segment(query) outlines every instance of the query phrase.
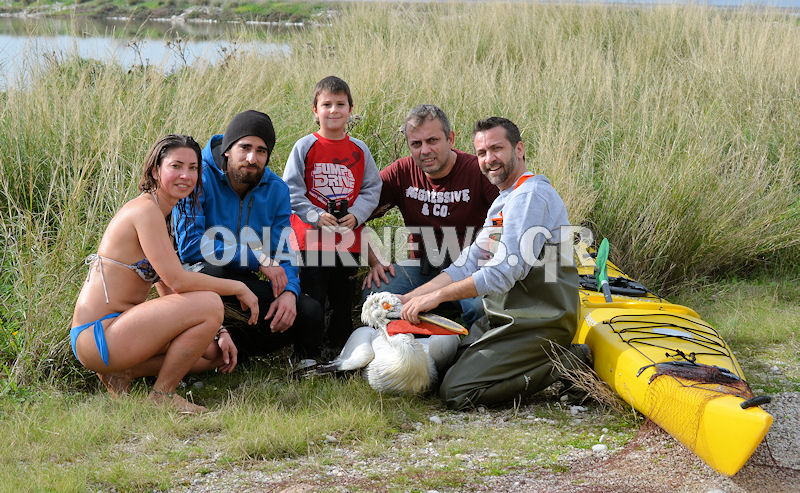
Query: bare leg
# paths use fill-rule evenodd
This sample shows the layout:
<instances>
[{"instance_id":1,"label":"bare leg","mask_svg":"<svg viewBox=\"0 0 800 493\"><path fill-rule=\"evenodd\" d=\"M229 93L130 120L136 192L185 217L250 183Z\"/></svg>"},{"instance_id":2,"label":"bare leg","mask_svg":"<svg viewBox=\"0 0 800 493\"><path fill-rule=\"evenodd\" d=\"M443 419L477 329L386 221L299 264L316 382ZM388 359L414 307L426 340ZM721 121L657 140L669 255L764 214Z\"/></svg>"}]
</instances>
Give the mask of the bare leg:
<instances>
[{"instance_id":1,"label":"bare leg","mask_svg":"<svg viewBox=\"0 0 800 493\"><path fill-rule=\"evenodd\" d=\"M134 379L148 376L157 376L164 360L164 355L160 354L155 356L144 362L130 369L119 372L96 373L113 397L119 397L130 393L130 387L131 383ZM222 364L222 353L216 343L212 342L201 356L192 366L188 373L199 373L213 370Z\"/></svg>"},{"instance_id":2,"label":"bare leg","mask_svg":"<svg viewBox=\"0 0 800 493\"><path fill-rule=\"evenodd\" d=\"M209 343L213 339L219 324L209 331L208 324L204 322L188 329L174 338L164 357L161 367L158 372L156 381L153 389L163 392L173 392L180 381L190 370L194 364L206 350Z\"/></svg>"},{"instance_id":3,"label":"bare leg","mask_svg":"<svg viewBox=\"0 0 800 493\"><path fill-rule=\"evenodd\" d=\"M199 373L214 370L223 364L222 356L222 352L216 342L212 342L198 360L193 365L189 371L189 373Z\"/></svg>"},{"instance_id":4,"label":"bare leg","mask_svg":"<svg viewBox=\"0 0 800 493\"><path fill-rule=\"evenodd\" d=\"M221 351L216 341L212 341L208 346L201 356L203 358L210 360L216 359L216 357L220 355Z\"/></svg>"},{"instance_id":5,"label":"bare leg","mask_svg":"<svg viewBox=\"0 0 800 493\"><path fill-rule=\"evenodd\" d=\"M157 374L157 379L153 389L163 397L154 400L164 402L163 395L169 396L169 403L182 411L197 412L200 406L195 407L178 396L172 396L178 383L206 351L222 321L223 307L219 296L210 292L191 292L180 294L175 294L147 301L130 309L106 324L105 333L109 349L109 366L105 365L100 359L91 334L87 331L78 338L78 349L85 366L101 374L101 379L113 395L123 392L128 388L132 379L139 376Z\"/></svg>"}]
</instances>

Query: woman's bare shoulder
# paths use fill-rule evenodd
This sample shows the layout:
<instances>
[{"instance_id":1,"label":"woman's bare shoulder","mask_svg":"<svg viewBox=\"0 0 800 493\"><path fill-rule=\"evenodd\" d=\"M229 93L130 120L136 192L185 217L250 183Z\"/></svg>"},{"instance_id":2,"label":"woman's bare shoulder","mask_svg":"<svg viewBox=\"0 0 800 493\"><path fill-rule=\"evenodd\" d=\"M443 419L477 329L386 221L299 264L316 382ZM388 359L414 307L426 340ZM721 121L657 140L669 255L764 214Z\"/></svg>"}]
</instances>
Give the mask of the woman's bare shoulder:
<instances>
[{"instance_id":1,"label":"woman's bare shoulder","mask_svg":"<svg viewBox=\"0 0 800 493\"><path fill-rule=\"evenodd\" d=\"M125 203L115 214L109 223L105 231L104 238L110 234L115 237L119 235L127 236L136 234L137 224L141 224L141 220L155 220L160 213L159 209L151 199L143 195L139 195Z\"/></svg>"},{"instance_id":2,"label":"woman's bare shoulder","mask_svg":"<svg viewBox=\"0 0 800 493\"><path fill-rule=\"evenodd\" d=\"M149 194L140 194L140 195L126 202L119 210L116 215L122 218L133 219L151 215L160 216L161 212L157 205Z\"/></svg>"}]
</instances>

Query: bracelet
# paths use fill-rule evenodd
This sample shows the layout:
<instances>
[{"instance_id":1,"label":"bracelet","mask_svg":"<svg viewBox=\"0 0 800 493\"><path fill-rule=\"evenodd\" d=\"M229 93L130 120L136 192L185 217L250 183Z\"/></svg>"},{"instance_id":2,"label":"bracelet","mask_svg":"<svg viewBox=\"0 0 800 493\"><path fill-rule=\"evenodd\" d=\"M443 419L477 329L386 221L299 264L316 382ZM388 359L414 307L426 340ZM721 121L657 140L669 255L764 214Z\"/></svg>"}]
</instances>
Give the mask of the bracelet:
<instances>
[{"instance_id":1,"label":"bracelet","mask_svg":"<svg viewBox=\"0 0 800 493\"><path fill-rule=\"evenodd\" d=\"M229 333L226 327L221 325L214 338L214 340L215 342L219 340L221 334L224 333Z\"/></svg>"}]
</instances>

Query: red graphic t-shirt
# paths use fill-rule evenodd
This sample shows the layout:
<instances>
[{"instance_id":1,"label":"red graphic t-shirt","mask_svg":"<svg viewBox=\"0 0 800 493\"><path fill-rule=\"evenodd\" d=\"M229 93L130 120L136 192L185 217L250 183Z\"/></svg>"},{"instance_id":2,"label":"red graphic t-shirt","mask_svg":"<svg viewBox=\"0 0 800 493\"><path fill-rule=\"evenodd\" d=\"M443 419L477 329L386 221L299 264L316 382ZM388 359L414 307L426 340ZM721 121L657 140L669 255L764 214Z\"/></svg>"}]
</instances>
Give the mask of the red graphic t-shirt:
<instances>
[{"instance_id":1,"label":"red graphic t-shirt","mask_svg":"<svg viewBox=\"0 0 800 493\"><path fill-rule=\"evenodd\" d=\"M347 136L340 140L329 140L316 133L297 142L296 149L303 154L305 191L305 196L315 206L325 211L330 200L345 200L350 209L360 194L365 168L365 152L356 142ZM360 252L360 238L362 226L358 226L353 232L348 232L346 239L337 233L330 245L324 244L326 236L294 213L290 219L297 241L295 247L301 250L320 250L333 249L334 245L350 244L349 252ZM370 164L374 167L374 163L369 155ZM302 149L297 149L298 144Z\"/></svg>"}]
</instances>

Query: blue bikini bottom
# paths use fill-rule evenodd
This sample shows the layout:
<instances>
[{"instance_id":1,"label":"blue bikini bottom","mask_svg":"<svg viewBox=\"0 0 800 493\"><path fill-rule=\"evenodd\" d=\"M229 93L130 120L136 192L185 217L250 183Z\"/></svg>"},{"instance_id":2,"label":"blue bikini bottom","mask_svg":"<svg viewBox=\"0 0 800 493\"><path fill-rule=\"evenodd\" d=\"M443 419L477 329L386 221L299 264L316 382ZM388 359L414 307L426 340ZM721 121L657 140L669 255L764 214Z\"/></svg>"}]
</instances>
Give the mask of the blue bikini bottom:
<instances>
[{"instance_id":1,"label":"blue bikini bottom","mask_svg":"<svg viewBox=\"0 0 800 493\"><path fill-rule=\"evenodd\" d=\"M103 327L102 322L107 319L114 318L120 315L122 313L111 313L93 322L86 323L79 326L72 327L70 333L72 350L78 360L79 360L76 350L76 341L79 334L91 326L94 326L93 332L96 344L102 359L107 367L109 364L109 359L108 350Z\"/></svg>"}]
</instances>

